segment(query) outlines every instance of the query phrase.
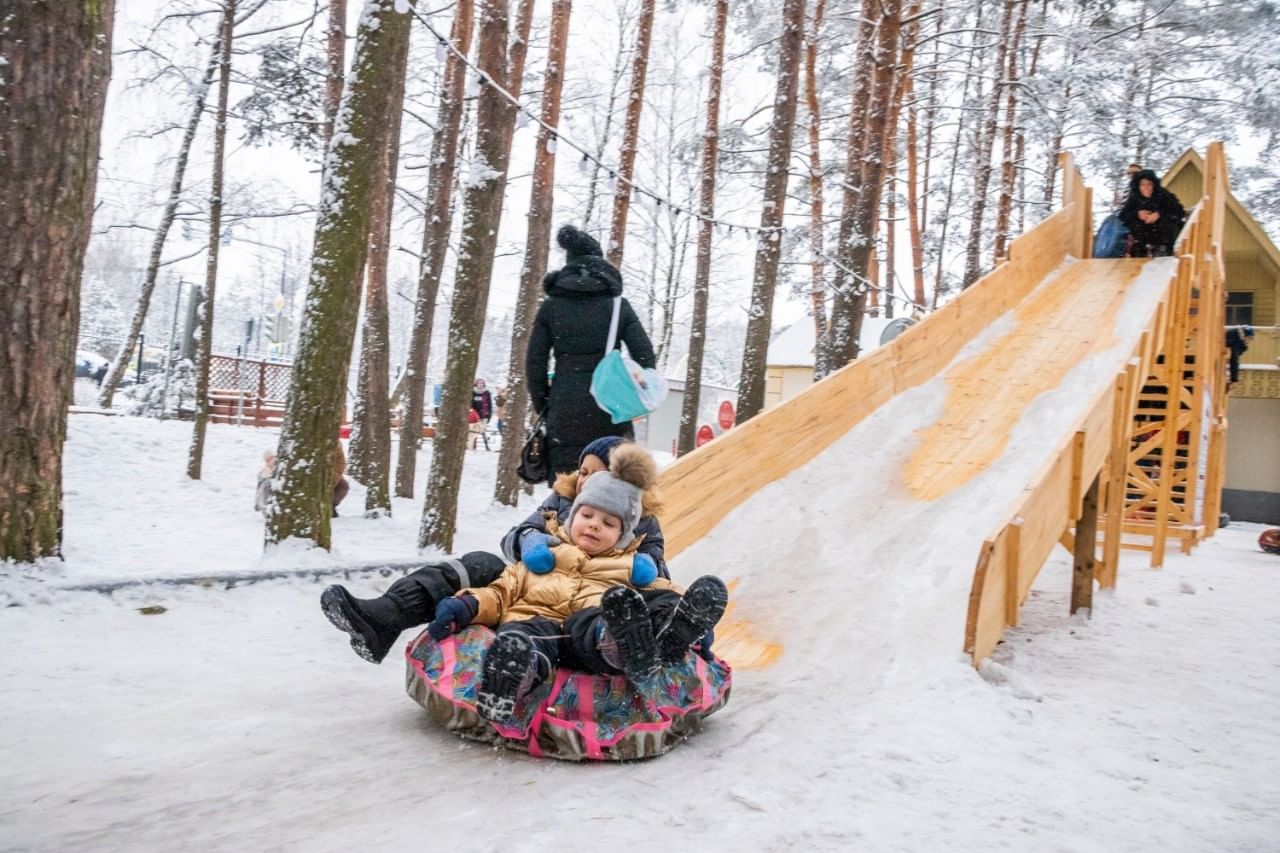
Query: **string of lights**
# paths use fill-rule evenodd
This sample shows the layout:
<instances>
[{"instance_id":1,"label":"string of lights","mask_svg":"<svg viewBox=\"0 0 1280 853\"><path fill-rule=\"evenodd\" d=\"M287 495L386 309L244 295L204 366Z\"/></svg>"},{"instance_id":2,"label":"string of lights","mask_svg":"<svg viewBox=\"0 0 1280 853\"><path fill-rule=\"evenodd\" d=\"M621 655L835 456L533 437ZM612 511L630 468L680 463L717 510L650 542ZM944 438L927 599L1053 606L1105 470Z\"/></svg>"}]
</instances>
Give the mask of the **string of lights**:
<instances>
[{"instance_id":1,"label":"string of lights","mask_svg":"<svg viewBox=\"0 0 1280 853\"><path fill-rule=\"evenodd\" d=\"M437 41L437 59L442 65L450 53L468 68L475 83L480 86L490 86L516 109L519 126L524 127L531 122L548 132L547 152L555 154L562 143L580 155L580 168L588 168L592 165L604 171L609 191L616 193L619 185L628 186L638 204L648 199L659 212L665 206L677 216L687 214L704 223L709 223L725 236L732 236L737 232L760 239L778 240L786 233L802 233L804 229L793 226L780 226L765 228L705 215L676 202L620 173L618 169L599 159L586 147L565 134L558 126L549 125L468 58L420 12L415 8L411 11ZM860 292L874 290L914 308L924 310L922 306L893 292L892 288L883 287L858 274L824 252L817 252L820 256L856 280L855 291Z\"/></svg>"}]
</instances>

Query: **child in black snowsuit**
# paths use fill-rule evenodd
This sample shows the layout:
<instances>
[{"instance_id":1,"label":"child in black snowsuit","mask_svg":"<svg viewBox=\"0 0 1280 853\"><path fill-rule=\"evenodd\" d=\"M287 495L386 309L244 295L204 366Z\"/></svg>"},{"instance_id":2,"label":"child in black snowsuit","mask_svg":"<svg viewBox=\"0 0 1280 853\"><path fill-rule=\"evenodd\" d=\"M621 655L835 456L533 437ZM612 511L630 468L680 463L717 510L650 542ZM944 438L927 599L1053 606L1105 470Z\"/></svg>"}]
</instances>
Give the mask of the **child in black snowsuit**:
<instances>
[{"instance_id":1,"label":"child in black snowsuit","mask_svg":"<svg viewBox=\"0 0 1280 853\"><path fill-rule=\"evenodd\" d=\"M555 538L553 565L539 570L519 561L506 568L502 577L485 587L468 589L439 605L427 632L438 641L474 622L497 627L497 636L484 657L476 707L482 716L495 721L509 717L520 698L546 680L559 665L596 674L624 674L637 681L684 659L691 645L711 629L725 612L728 590L720 579L706 575L694 581L683 595L668 579L658 577L653 560L638 551L635 529L641 514L643 492L656 481L656 467L648 453L632 443L613 453L609 470L591 475L573 503L566 529L548 512L548 535Z\"/></svg>"}]
</instances>

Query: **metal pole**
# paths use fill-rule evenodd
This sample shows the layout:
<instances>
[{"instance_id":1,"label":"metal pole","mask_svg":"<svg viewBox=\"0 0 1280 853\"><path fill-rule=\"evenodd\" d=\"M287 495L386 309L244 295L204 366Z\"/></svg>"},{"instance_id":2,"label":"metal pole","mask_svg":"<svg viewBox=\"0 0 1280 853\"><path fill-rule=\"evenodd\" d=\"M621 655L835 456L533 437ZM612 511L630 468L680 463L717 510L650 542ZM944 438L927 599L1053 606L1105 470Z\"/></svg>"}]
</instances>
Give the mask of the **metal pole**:
<instances>
[{"instance_id":1,"label":"metal pole","mask_svg":"<svg viewBox=\"0 0 1280 853\"><path fill-rule=\"evenodd\" d=\"M242 425L244 395L242 387L241 377L242 367L244 363L244 347L238 345L237 350L238 359L236 364L235 383L237 398L236 425Z\"/></svg>"},{"instance_id":2,"label":"metal pole","mask_svg":"<svg viewBox=\"0 0 1280 853\"><path fill-rule=\"evenodd\" d=\"M177 293L176 292L171 328L165 359L164 374L160 404L159 420L164 420L166 416L167 397L171 376L172 366L176 355L175 350L175 345L178 323L178 318L182 300L182 293L185 281L179 278Z\"/></svg>"},{"instance_id":3,"label":"metal pole","mask_svg":"<svg viewBox=\"0 0 1280 853\"><path fill-rule=\"evenodd\" d=\"M142 364L145 339L145 334L140 334L138 344L138 362L135 377L135 384L141 385Z\"/></svg>"}]
</instances>

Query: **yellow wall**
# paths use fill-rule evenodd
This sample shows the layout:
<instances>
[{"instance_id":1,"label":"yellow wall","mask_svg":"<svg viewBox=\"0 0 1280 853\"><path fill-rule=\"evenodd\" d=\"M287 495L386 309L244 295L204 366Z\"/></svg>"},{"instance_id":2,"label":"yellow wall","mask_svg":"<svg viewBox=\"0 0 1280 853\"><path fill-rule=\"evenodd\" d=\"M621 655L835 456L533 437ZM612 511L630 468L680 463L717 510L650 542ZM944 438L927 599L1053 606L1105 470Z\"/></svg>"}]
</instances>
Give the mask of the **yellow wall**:
<instances>
[{"instance_id":1,"label":"yellow wall","mask_svg":"<svg viewBox=\"0 0 1280 853\"><path fill-rule=\"evenodd\" d=\"M814 378L814 368L801 366L783 367L767 366L765 408L769 408L794 397L813 384Z\"/></svg>"},{"instance_id":2,"label":"yellow wall","mask_svg":"<svg viewBox=\"0 0 1280 853\"><path fill-rule=\"evenodd\" d=\"M1226 488L1280 494L1280 400L1240 398L1229 399L1228 415L1229 431L1227 442L1227 467Z\"/></svg>"}]
</instances>

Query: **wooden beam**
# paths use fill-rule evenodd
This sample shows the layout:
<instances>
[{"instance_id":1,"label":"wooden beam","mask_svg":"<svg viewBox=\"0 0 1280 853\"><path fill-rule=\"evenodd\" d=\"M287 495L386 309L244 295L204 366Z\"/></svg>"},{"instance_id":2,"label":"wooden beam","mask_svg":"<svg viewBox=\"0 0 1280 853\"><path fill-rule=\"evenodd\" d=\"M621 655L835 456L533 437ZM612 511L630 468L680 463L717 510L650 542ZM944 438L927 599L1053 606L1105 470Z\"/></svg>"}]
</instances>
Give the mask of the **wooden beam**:
<instances>
[{"instance_id":1,"label":"wooden beam","mask_svg":"<svg viewBox=\"0 0 1280 853\"><path fill-rule=\"evenodd\" d=\"M1073 578L1070 611L1073 614L1082 609L1091 611L1096 562L1097 513L1101 474L1099 474L1084 495L1082 511L1076 525Z\"/></svg>"}]
</instances>

